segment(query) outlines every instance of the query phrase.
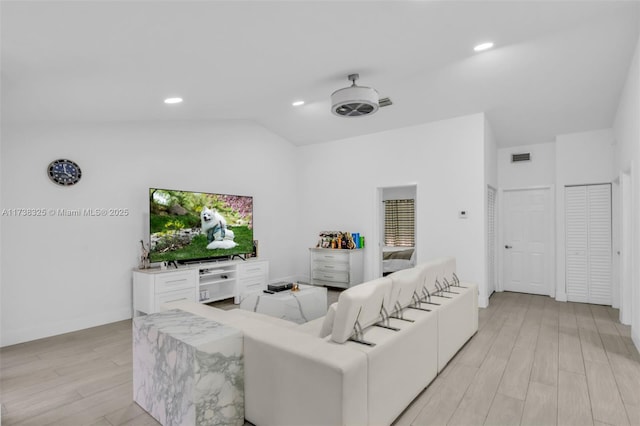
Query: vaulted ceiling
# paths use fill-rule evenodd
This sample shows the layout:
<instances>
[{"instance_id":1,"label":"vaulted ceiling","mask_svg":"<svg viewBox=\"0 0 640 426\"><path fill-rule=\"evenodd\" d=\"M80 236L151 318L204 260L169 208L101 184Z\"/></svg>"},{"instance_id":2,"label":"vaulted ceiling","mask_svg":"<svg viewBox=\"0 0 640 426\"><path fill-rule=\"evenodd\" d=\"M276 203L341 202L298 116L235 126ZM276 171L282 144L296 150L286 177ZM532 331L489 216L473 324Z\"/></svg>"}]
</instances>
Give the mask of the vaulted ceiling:
<instances>
[{"instance_id":1,"label":"vaulted ceiling","mask_svg":"<svg viewBox=\"0 0 640 426\"><path fill-rule=\"evenodd\" d=\"M328 141L485 111L501 147L552 141L559 134L610 127L638 38L640 3L636 1L257 1L52 1L3 1L1 5L1 35L2 119L4 123L75 123L186 120L253 120L298 145ZM389 96L394 104L369 117L341 118L330 114L330 94L348 85L347 74L360 72L360 85L376 87L381 96ZM495 42L495 48L476 54L474 45L489 40ZM180 95L185 101L177 105L164 105L163 98ZM295 100L305 100L304 106L292 107Z\"/></svg>"}]
</instances>

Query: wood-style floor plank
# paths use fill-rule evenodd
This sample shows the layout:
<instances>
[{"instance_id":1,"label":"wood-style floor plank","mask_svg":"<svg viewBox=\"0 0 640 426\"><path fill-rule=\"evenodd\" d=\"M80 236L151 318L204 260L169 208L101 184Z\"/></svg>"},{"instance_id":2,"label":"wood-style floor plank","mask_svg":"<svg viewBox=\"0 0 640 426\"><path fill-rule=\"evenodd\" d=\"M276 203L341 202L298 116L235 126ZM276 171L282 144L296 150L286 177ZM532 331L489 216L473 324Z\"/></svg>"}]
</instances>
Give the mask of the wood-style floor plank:
<instances>
[{"instance_id":1,"label":"wood-style floor plank","mask_svg":"<svg viewBox=\"0 0 640 426\"><path fill-rule=\"evenodd\" d=\"M458 425L483 424L495 395L507 362L505 359L493 356L489 356L475 376L454 414L448 422L449 425Z\"/></svg>"},{"instance_id":2,"label":"wood-style floor plank","mask_svg":"<svg viewBox=\"0 0 640 426\"><path fill-rule=\"evenodd\" d=\"M606 423L613 425L628 425L629 421L613 373L609 364L589 361L585 361L585 367L588 386L593 414L594 419Z\"/></svg>"},{"instance_id":3,"label":"wood-style floor plank","mask_svg":"<svg viewBox=\"0 0 640 426\"><path fill-rule=\"evenodd\" d=\"M524 405L524 401L522 400L497 393L494 399L484 424L488 426L508 426L520 424Z\"/></svg>"},{"instance_id":4,"label":"wood-style floor plank","mask_svg":"<svg viewBox=\"0 0 640 426\"><path fill-rule=\"evenodd\" d=\"M533 364L534 355L532 351L525 347L515 346L510 357L498 389L498 393L524 401L525 399L530 379L531 371Z\"/></svg>"},{"instance_id":5,"label":"wood-style floor plank","mask_svg":"<svg viewBox=\"0 0 640 426\"><path fill-rule=\"evenodd\" d=\"M547 425L557 425L557 408L558 404L557 397L557 387L535 382L530 383L525 403L521 424L534 426Z\"/></svg>"},{"instance_id":6,"label":"wood-style floor plank","mask_svg":"<svg viewBox=\"0 0 640 426\"><path fill-rule=\"evenodd\" d=\"M570 426L585 426L593 424L593 419L586 378L584 375L564 371L560 369L558 380L558 424Z\"/></svg>"}]
</instances>

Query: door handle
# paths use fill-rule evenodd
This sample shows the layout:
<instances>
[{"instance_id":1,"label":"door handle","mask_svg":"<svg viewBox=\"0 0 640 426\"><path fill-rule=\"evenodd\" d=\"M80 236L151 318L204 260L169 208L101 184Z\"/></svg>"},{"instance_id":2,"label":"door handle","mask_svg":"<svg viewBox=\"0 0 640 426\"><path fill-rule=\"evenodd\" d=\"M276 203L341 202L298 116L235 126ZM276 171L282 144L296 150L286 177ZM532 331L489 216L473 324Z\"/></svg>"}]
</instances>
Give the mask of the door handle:
<instances>
[{"instance_id":1,"label":"door handle","mask_svg":"<svg viewBox=\"0 0 640 426\"><path fill-rule=\"evenodd\" d=\"M510 245L505 245L505 249L510 249L513 247Z\"/></svg>"}]
</instances>

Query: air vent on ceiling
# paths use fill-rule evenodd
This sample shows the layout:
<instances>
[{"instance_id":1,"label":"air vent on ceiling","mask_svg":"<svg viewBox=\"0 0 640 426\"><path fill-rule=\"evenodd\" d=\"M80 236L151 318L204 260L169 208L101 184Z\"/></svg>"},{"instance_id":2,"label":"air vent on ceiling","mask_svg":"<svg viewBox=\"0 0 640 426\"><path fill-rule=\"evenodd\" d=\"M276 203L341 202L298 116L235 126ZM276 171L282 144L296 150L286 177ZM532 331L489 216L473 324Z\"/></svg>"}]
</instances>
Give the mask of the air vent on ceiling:
<instances>
[{"instance_id":1,"label":"air vent on ceiling","mask_svg":"<svg viewBox=\"0 0 640 426\"><path fill-rule=\"evenodd\" d=\"M512 163L518 162L531 161L531 154L529 153L520 153L518 154L512 154Z\"/></svg>"},{"instance_id":2,"label":"air vent on ceiling","mask_svg":"<svg viewBox=\"0 0 640 426\"><path fill-rule=\"evenodd\" d=\"M388 106L393 104L393 103L389 97L384 97L386 98L380 98L378 102L379 106L379 107L383 107Z\"/></svg>"}]
</instances>

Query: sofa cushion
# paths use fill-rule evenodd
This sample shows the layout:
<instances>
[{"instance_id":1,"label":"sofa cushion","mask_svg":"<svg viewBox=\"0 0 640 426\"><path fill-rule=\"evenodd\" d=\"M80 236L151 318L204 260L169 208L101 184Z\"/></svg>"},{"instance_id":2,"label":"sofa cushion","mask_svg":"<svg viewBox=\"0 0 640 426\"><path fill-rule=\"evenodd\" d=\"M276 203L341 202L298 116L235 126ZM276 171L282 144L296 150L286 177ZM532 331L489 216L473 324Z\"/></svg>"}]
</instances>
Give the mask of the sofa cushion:
<instances>
[{"instance_id":1,"label":"sofa cushion","mask_svg":"<svg viewBox=\"0 0 640 426\"><path fill-rule=\"evenodd\" d=\"M337 309L337 302L329 306L326 316L325 316L321 327L319 331L318 336L323 338L328 336L332 333Z\"/></svg>"},{"instance_id":2,"label":"sofa cushion","mask_svg":"<svg viewBox=\"0 0 640 426\"><path fill-rule=\"evenodd\" d=\"M331 339L337 343L343 343L349 339L354 332L354 327L357 320L361 327L365 328L381 320L380 312L385 299L388 299L392 284L391 278L383 277L350 288L342 292L339 297L332 330Z\"/></svg>"},{"instance_id":3,"label":"sofa cushion","mask_svg":"<svg viewBox=\"0 0 640 426\"><path fill-rule=\"evenodd\" d=\"M437 280L441 286L443 283L443 266L444 258L439 258L441 259L432 260L428 262L422 263L415 267L422 269L424 274L422 287L424 287L428 290L430 294L434 294L437 290L436 283ZM422 290L420 287L419 291L421 294Z\"/></svg>"},{"instance_id":4,"label":"sofa cushion","mask_svg":"<svg viewBox=\"0 0 640 426\"><path fill-rule=\"evenodd\" d=\"M423 277L424 273L423 269L414 267L395 272L388 276L392 281L392 286L391 297L389 301L390 305L387 309L389 313L395 312L397 302L400 306L400 308L404 308L408 306L412 303L414 294L419 287L424 281Z\"/></svg>"},{"instance_id":5,"label":"sofa cushion","mask_svg":"<svg viewBox=\"0 0 640 426\"><path fill-rule=\"evenodd\" d=\"M368 327L363 334L363 340L376 345L370 346L347 341L344 346L367 354L368 366L368 383L369 425L389 425L407 406L408 402L414 399L437 374L437 316L434 312L416 311L417 320L413 323L391 319L392 325L402 329L397 331L376 327Z\"/></svg>"}]
</instances>

